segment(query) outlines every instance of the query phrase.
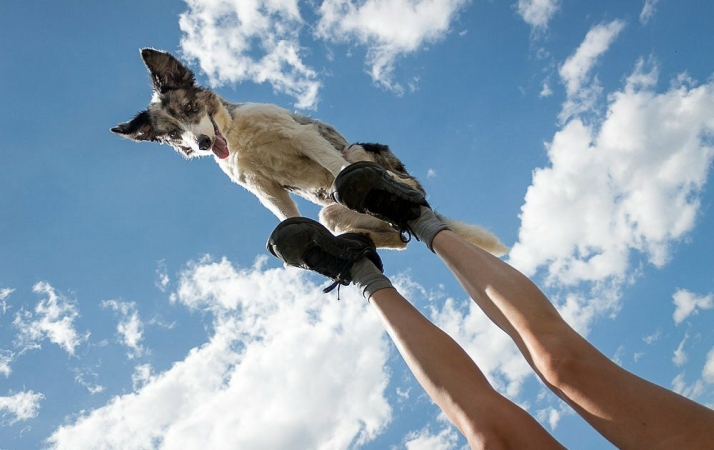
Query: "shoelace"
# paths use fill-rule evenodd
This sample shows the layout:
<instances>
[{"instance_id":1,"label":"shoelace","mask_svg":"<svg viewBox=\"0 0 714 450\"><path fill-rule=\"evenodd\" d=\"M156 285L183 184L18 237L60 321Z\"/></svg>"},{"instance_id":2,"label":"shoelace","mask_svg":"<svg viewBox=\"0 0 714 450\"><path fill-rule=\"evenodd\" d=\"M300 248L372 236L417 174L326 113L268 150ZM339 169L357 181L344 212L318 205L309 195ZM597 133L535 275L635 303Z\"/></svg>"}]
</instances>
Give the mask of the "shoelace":
<instances>
[{"instance_id":1,"label":"shoelace","mask_svg":"<svg viewBox=\"0 0 714 450\"><path fill-rule=\"evenodd\" d=\"M383 195L370 196L365 203L369 203L370 206L365 205L365 211L384 219L397 231L400 233L400 240L404 243L408 243L414 235L406 220L399 222L394 222L386 217L385 215L375 211L383 211L391 208L395 217L403 218L409 217L412 212L412 206L402 201L397 195L391 193L387 196ZM394 205L398 205L396 208Z\"/></svg>"},{"instance_id":2,"label":"shoelace","mask_svg":"<svg viewBox=\"0 0 714 450\"><path fill-rule=\"evenodd\" d=\"M312 269L320 273L333 279L333 283L323 289L323 293L329 293L337 287L337 295L339 301L340 299L340 285L349 285L349 281L344 277L346 269L349 265L349 261L341 260L340 259L328 254L323 254L323 257L316 263ZM332 269L338 261L342 263L342 267L334 278L329 273L334 273Z\"/></svg>"}]
</instances>

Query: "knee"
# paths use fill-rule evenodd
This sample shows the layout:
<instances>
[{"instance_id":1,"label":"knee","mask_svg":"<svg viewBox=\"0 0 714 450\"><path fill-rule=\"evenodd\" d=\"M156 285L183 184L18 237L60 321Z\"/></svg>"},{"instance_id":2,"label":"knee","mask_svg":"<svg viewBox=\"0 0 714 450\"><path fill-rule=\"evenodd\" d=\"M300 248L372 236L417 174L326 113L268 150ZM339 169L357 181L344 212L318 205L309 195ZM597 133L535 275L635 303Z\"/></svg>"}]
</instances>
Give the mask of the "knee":
<instances>
[{"instance_id":1,"label":"knee","mask_svg":"<svg viewBox=\"0 0 714 450\"><path fill-rule=\"evenodd\" d=\"M566 331L549 333L545 336L541 336L535 350L532 354L534 368L545 383L559 391L565 390L570 386L577 385L588 373L593 360L592 356L595 349L584 338L568 327Z\"/></svg>"}]
</instances>

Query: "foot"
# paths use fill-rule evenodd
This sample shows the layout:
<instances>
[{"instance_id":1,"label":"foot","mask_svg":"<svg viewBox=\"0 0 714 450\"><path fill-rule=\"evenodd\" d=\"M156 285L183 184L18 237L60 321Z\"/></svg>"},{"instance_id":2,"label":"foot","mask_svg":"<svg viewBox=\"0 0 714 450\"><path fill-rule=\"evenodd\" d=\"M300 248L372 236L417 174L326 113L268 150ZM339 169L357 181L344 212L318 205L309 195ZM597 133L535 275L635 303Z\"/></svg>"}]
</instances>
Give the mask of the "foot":
<instances>
[{"instance_id":1,"label":"foot","mask_svg":"<svg viewBox=\"0 0 714 450\"><path fill-rule=\"evenodd\" d=\"M333 183L331 196L338 203L358 212L372 215L389 223L400 232L412 233L407 222L416 219L420 216L422 206L429 208L423 193L393 179L384 168L373 162L364 161L349 165L340 172Z\"/></svg>"},{"instance_id":2,"label":"foot","mask_svg":"<svg viewBox=\"0 0 714 450\"><path fill-rule=\"evenodd\" d=\"M379 270L383 271L382 263L373 242L365 234L349 233L335 236L319 223L313 220L301 216L287 219L279 224L272 233L267 242L267 248L270 252L288 265L303 268L319 273L332 279L334 283L324 290L328 292L338 285L349 285L352 281L351 270L356 263L364 258L369 259Z\"/></svg>"}]
</instances>

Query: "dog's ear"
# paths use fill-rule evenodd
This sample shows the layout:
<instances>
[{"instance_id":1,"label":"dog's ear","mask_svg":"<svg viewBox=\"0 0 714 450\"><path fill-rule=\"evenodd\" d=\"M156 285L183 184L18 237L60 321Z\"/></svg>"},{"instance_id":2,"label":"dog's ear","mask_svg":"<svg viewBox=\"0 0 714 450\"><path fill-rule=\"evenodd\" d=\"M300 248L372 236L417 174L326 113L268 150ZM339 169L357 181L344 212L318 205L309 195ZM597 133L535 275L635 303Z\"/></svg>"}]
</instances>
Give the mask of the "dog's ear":
<instances>
[{"instance_id":1,"label":"dog's ear","mask_svg":"<svg viewBox=\"0 0 714 450\"><path fill-rule=\"evenodd\" d=\"M141 55L144 62L148 69L153 82L153 87L156 92L163 93L172 89L188 88L195 85L195 77L192 71L187 68L173 56L169 53L149 48L145 48L141 50Z\"/></svg>"},{"instance_id":2,"label":"dog's ear","mask_svg":"<svg viewBox=\"0 0 714 450\"><path fill-rule=\"evenodd\" d=\"M111 128L111 131L123 137L137 141L155 141L157 136L154 128L152 124L149 112L146 110L137 114L131 121L119 124L115 127Z\"/></svg>"}]
</instances>

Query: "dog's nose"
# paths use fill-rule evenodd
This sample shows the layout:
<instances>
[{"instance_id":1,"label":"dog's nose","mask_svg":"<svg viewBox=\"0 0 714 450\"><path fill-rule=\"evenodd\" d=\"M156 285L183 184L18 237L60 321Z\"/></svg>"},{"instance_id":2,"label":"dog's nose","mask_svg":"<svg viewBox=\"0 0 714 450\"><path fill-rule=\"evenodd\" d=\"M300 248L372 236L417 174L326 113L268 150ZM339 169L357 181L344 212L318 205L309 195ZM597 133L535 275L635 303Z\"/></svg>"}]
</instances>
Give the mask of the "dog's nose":
<instances>
[{"instance_id":1,"label":"dog's nose","mask_svg":"<svg viewBox=\"0 0 714 450\"><path fill-rule=\"evenodd\" d=\"M211 138L205 135L201 135L198 139L198 145L200 150L207 150L211 148L212 142Z\"/></svg>"}]
</instances>

